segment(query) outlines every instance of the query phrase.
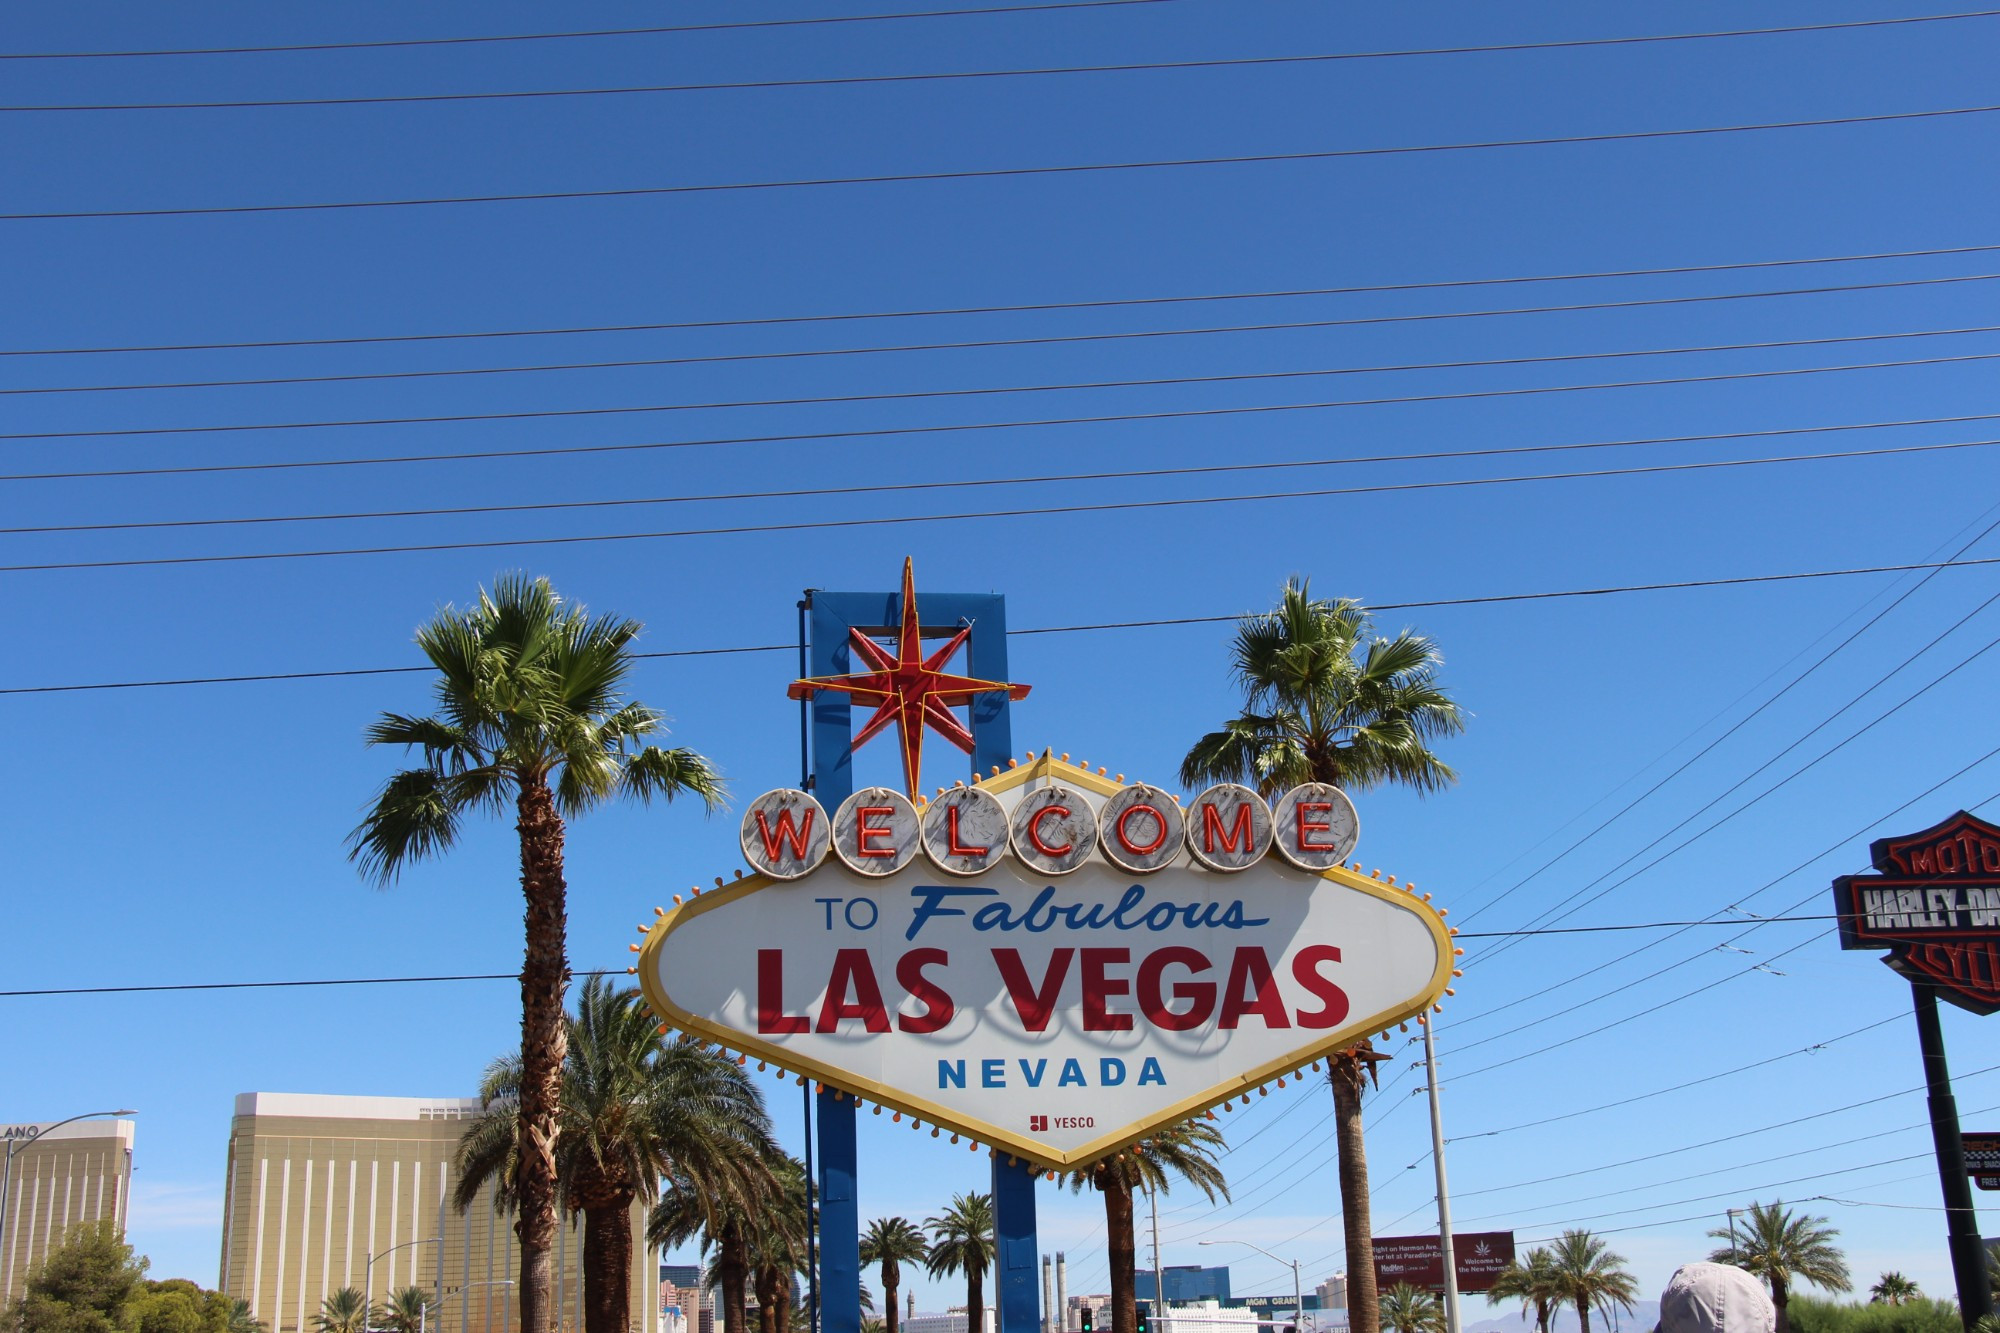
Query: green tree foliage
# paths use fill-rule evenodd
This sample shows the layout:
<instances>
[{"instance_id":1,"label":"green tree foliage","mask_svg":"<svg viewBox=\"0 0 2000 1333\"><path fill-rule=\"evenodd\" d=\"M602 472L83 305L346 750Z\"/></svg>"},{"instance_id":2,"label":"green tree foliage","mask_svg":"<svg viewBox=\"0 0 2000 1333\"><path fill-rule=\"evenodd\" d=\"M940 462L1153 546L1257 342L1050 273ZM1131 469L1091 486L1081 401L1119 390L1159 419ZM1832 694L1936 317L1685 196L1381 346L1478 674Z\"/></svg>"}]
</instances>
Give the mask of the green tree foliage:
<instances>
[{"instance_id":1,"label":"green tree foliage","mask_svg":"<svg viewBox=\"0 0 2000 1333\"><path fill-rule=\"evenodd\" d=\"M1109 1333L1137 1333L1137 1314L1135 1281L1136 1253L1133 1190L1167 1192L1172 1177L1179 1176L1200 1189L1209 1200L1229 1198L1226 1180L1213 1155L1225 1146L1221 1132L1205 1118L1166 1128L1070 1176L1073 1190L1088 1186L1100 1192L1105 1204L1111 1293Z\"/></svg>"},{"instance_id":2,"label":"green tree foliage","mask_svg":"<svg viewBox=\"0 0 2000 1333\"><path fill-rule=\"evenodd\" d=\"M1240 620L1231 646L1232 672L1245 700L1240 714L1198 740L1182 761L1179 780L1191 789L1219 781L1245 782L1267 795L1313 781L1360 789L1393 781L1425 793L1448 785L1457 775L1430 748L1433 741L1463 731L1464 714L1437 681L1440 655L1428 639L1405 631L1388 640L1375 635L1366 609L1355 601L1314 599L1306 580L1287 580L1276 609ZM1366 1156L1362 1138L1362 1094L1379 1056L1366 1039L1329 1058L1349 1292L1350 1333L1379 1333Z\"/></svg>"},{"instance_id":3,"label":"green tree foliage","mask_svg":"<svg viewBox=\"0 0 2000 1333\"><path fill-rule=\"evenodd\" d=\"M1870 1290L1871 1300L1894 1305L1900 1305L1923 1294L1915 1282L1899 1272L1891 1271L1882 1274L1880 1279Z\"/></svg>"},{"instance_id":4,"label":"green tree foliage","mask_svg":"<svg viewBox=\"0 0 2000 1333\"><path fill-rule=\"evenodd\" d=\"M663 730L663 714L623 696L639 622L589 615L581 606L563 601L546 580L509 574L468 611L447 608L417 632L416 641L436 671L437 714L425 718L386 713L365 733L369 745L398 745L421 753L422 764L391 776L349 841L350 855L364 874L386 886L407 862L442 853L456 842L467 813L515 814L526 916L518 1149L512 1161L522 1333L548 1333L558 1187L555 1154L565 1046L563 1001L568 975L564 857L565 822L618 794L643 800L693 794L713 808L723 785L706 760L692 751L639 744Z\"/></svg>"},{"instance_id":5,"label":"green tree foliage","mask_svg":"<svg viewBox=\"0 0 2000 1333\"><path fill-rule=\"evenodd\" d=\"M1829 1291L1848 1291L1852 1282L1841 1250L1833 1242L1839 1231L1826 1225L1827 1218L1810 1216L1776 1202L1768 1206L1753 1202L1744 1220L1727 1229L1711 1230L1710 1237L1730 1242L1710 1255L1713 1262L1734 1264L1768 1281L1776 1313L1776 1333L1789 1333L1789 1306L1792 1285L1802 1281Z\"/></svg>"},{"instance_id":6,"label":"green tree foliage","mask_svg":"<svg viewBox=\"0 0 2000 1333\"><path fill-rule=\"evenodd\" d=\"M1538 1333L1549 1333L1551 1317L1564 1300L1552 1252L1547 1247L1534 1247L1495 1276L1494 1284L1487 1293L1488 1303L1497 1304L1511 1300L1521 1301L1523 1320L1532 1312Z\"/></svg>"},{"instance_id":7,"label":"green tree foliage","mask_svg":"<svg viewBox=\"0 0 2000 1333\"><path fill-rule=\"evenodd\" d=\"M1790 1326L1794 1333L1963 1333L1964 1326L1954 1301L1915 1296L1896 1304L1881 1302L1838 1302L1795 1294L1790 1301Z\"/></svg>"},{"instance_id":8,"label":"green tree foliage","mask_svg":"<svg viewBox=\"0 0 2000 1333\"><path fill-rule=\"evenodd\" d=\"M359 1289L350 1286L340 1288L322 1300L320 1308L309 1321L316 1333L366 1333L374 1312Z\"/></svg>"},{"instance_id":9,"label":"green tree foliage","mask_svg":"<svg viewBox=\"0 0 2000 1333\"><path fill-rule=\"evenodd\" d=\"M1445 1333L1446 1319L1442 1304L1436 1294L1399 1282L1379 1299L1381 1324L1395 1333Z\"/></svg>"},{"instance_id":10,"label":"green tree foliage","mask_svg":"<svg viewBox=\"0 0 2000 1333\"><path fill-rule=\"evenodd\" d=\"M420 1286L409 1285L392 1291L374 1314L377 1326L398 1333L418 1333L429 1325L425 1308L432 1298L432 1293Z\"/></svg>"},{"instance_id":11,"label":"green tree foliage","mask_svg":"<svg viewBox=\"0 0 2000 1333\"><path fill-rule=\"evenodd\" d=\"M27 1275L23 1296L9 1306L7 1323L22 1333L129 1333L136 1302L145 1292L143 1281L147 1260L135 1256L114 1223L109 1220L72 1226L57 1246Z\"/></svg>"},{"instance_id":12,"label":"green tree foliage","mask_svg":"<svg viewBox=\"0 0 2000 1333\"><path fill-rule=\"evenodd\" d=\"M874 1219L860 1238L860 1257L863 1264L879 1264L885 1300L881 1333L897 1333L900 1317L898 1306L902 1263L923 1263L927 1256L928 1248L923 1233L905 1217Z\"/></svg>"},{"instance_id":13,"label":"green tree foliage","mask_svg":"<svg viewBox=\"0 0 2000 1333\"><path fill-rule=\"evenodd\" d=\"M1606 1242L1585 1229L1566 1230L1551 1251L1551 1260L1562 1301L1574 1305L1579 1315L1580 1333L1590 1333L1593 1309L1612 1319L1618 1307L1630 1313L1637 1296L1637 1280L1624 1268L1625 1258L1609 1250Z\"/></svg>"},{"instance_id":14,"label":"green tree foliage","mask_svg":"<svg viewBox=\"0 0 2000 1333\"><path fill-rule=\"evenodd\" d=\"M934 1277L963 1273L967 1283L968 1333L983 1333L985 1308L984 1279L995 1253L995 1219L991 1194L956 1194L951 1204L941 1215L927 1218L925 1225L932 1235L932 1244L926 1259L926 1270Z\"/></svg>"}]
</instances>

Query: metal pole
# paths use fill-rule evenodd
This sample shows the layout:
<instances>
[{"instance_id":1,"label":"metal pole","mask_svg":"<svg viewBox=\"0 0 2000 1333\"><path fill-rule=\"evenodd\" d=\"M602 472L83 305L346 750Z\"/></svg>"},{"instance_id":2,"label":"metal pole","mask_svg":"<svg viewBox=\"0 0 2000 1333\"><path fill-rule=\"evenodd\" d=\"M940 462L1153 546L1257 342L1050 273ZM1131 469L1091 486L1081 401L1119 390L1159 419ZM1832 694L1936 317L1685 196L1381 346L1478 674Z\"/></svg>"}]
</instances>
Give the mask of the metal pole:
<instances>
[{"instance_id":1,"label":"metal pole","mask_svg":"<svg viewBox=\"0 0 2000 1333\"><path fill-rule=\"evenodd\" d=\"M1162 1275L1162 1264L1160 1247L1156 1190L1147 1189L1151 1206L1151 1220L1155 1286L1153 1309L1156 1323L1165 1317L1166 1303Z\"/></svg>"},{"instance_id":2,"label":"metal pole","mask_svg":"<svg viewBox=\"0 0 2000 1333\"><path fill-rule=\"evenodd\" d=\"M1439 1100L1434 1037L1434 1014L1419 1017L1423 1033L1436 1181L1440 1247L1447 1333L1461 1333L1459 1296L1456 1276Z\"/></svg>"},{"instance_id":3,"label":"metal pole","mask_svg":"<svg viewBox=\"0 0 2000 1333\"><path fill-rule=\"evenodd\" d=\"M1054 1328L1057 1333L1068 1333L1068 1322L1066 1252L1058 1251L1056 1257L1056 1307L1054 1315Z\"/></svg>"},{"instance_id":4,"label":"metal pole","mask_svg":"<svg viewBox=\"0 0 2000 1333\"><path fill-rule=\"evenodd\" d=\"M1986 1271L1986 1253L1979 1234L1971 1192L1971 1183L1965 1169L1958 1116L1951 1087L1937 1008L1935 988L1927 983L1911 983L1936 1155L1947 1216L1948 1241L1962 1318L1967 1329L1994 1311Z\"/></svg>"},{"instance_id":5,"label":"metal pole","mask_svg":"<svg viewBox=\"0 0 2000 1333\"><path fill-rule=\"evenodd\" d=\"M1302 1289L1300 1277L1300 1265L1295 1259L1291 1265L1294 1273L1295 1307L1293 1326L1296 1333L1303 1328L1303 1316Z\"/></svg>"},{"instance_id":6,"label":"metal pole","mask_svg":"<svg viewBox=\"0 0 2000 1333\"><path fill-rule=\"evenodd\" d=\"M802 1087L805 1150L804 1155L807 1201L807 1248L808 1329L813 1333L819 1331L818 1234L817 1179L814 1168L812 1114L812 1094L809 1087ZM801 789L810 791L814 785L810 755L810 701L803 697L800 702ZM810 676L807 629L812 590L807 588L798 604L798 669L800 678ZM728 1333L743 1333L739 1329Z\"/></svg>"}]
</instances>

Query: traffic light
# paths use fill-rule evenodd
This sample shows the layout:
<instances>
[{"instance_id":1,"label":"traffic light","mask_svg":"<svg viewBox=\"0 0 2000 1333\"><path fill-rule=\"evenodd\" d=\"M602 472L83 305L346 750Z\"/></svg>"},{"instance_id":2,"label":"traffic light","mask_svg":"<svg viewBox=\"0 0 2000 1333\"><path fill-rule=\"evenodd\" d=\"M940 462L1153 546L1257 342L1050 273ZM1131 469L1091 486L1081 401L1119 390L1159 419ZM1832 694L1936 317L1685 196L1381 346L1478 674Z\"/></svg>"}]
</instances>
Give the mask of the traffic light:
<instances>
[{"instance_id":1,"label":"traffic light","mask_svg":"<svg viewBox=\"0 0 2000 1333\"><path fill-rule=\"evenodd\" d=\"M1094 1333L1094 1319L1092 1307L1085 1303L1080 1310L1080 1325L1081 1333Z\"/></svg>"},{"instance_id":2,"label":"traffic light","mask_svg":"<svg viewBox=\"0 0 2000 1333\"><path fill-rule=\"evenodd\" d=\"M1150 1324L1149 1309L1147 1305L1139 1304L1136 1311L1136 1333L1150 1333Z\"/></svg>"}]
</instances>

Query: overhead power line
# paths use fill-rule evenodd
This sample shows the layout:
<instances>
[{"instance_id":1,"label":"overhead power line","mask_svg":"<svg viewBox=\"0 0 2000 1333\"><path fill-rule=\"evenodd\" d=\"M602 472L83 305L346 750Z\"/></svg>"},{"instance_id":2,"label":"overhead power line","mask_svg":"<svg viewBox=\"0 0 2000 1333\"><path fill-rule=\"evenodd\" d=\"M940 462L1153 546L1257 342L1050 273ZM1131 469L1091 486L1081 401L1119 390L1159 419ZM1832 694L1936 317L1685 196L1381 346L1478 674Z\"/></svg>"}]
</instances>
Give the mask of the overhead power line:
<instances>
[{"instance_id":1,"label":"overhead power line","mask_svg":"<svg viewBox=\"0 0 2000 1333\"><path fill-rule=\"evenodd\" d=\"M1975 567L2000 564L2000 557L1951 561L1824 570L1508 594L1375 603L1370 610L1381 611L1474 606L1665 591L1679 591L1903 572L1921 569ZM275 682L417 673L432 670L429 666L400 666L52 685L0 687L0 695L60 693L157 687ZM1010 629L1008 637L1227 623L1242 620L1242 613ZM796 652L797 644L775 644L633 653L634 658L650 660L696 657Z\"/></svg>"},{"instance_id":2,"label":"overhead power line","mask_svg":"<svg viewBox=\"0 0 2000 1333\"><path fill-rule=\"evenodd\" d=\"M76 60L344 51L625 37L920 19L1020 14L1164 3L1170 0L1069 0L1065 2L886 13L511 34L265 45L83 51L0 53L0 60ZM1330 54L1311 58L1328 62L1622 46L1903 26L1983 18L2000 14L2000 10L1975 10L1936 14L1751 28L1518 43L1376 50Z\"/></svg>"},{"instance_id":3,"label":"overhead power line","mask_svg":"<svg viewBox=\"0 0 2000 1333\"><path fill-rule=\"evenodd\" d=\"M506 366L488 366L82 385L0 387L0 396L67 395L122 392L329 384L539 374L543 373L800 360L894 354L1125 342L1249 333L1287 332L1530 315L1581 313L1962 284L1995 280L2000 273L1976 274L1753 292L1707 294L1602 302L1255 323L1078 334L639 358L605 359Z\"/></svg>"},{"instance_id":4,"label":"overhead power line","mask_svg":"<svg viewBox=\"0 0 2000 1333\"><path fill-rule=\"evenodd\" d=\"M970 398L1020 394L1314 379L1363 374L1501 367L1759 350L1779 350L1818 345L2000 333L2000 325L1824 338L1457 361L1139 379L1060 382L956 389L580 408L268 422L0 433L0 441L212 434L636 415L697 411ZM1064 424L1464 400L1791 377L1865 370L1968 363L2000 358L2000 353L1970 353L1905 359L1564 385L1545 385L1247 407L1194 409L1142 415L1117 414L1015 424ZM874 435L996 428L976 424L869 430ZM830 438L823 433L799 438Z\"/></svg>"},{"instance_id":5,"label":"overhead power line","mask_svg":"<svg viewBox=\"0 0 2000 1333\"><path fill-rule=\"evenodd\" d=\"M556 501L411 509L0 527L0 536L119 531L148 531L572 511L704 503L889 494L1116 480L1120 481L1354 465L1364 460L1344 458L966 479L571 501ZM1388 483L1289 493L1302 497L1475 487L1541 481L1610 478L1622 476L1955 451L2000 446L2000 438L1761 458L1716 460L1522 476ZM1227 502L1227 497L1199 497L1187 503ZM1409 461L1408 456L1383 456L1370 461ZM1482 456L1490 451L1458 451Z\"/></svg>"},{"instance_id":6,"label":"overhead power line","mask_svg":"<svg viewBox=\"0 0 2000 1333\"><path fill-rule=\"evenodd\" d=\"M638 332L681 331L997 314L1053 312L1330 296L1380 294L1644 277L1676 276L1901 259L1986 254L2000 249L2000 245L1989 244L1648 268L1586 271L1474 278L1073 301L927 308L638 323L334 337L0 349L0 357L56 356L368 345Z\"/></svg>"},{"instance_id":7,"label":"overhead power line","mask_svg":"<svg viewBox=\"0 0 2000 1333\"><path fill-rule=\"evenodd\" d=\"M2000 103L1873 114L1604 133L1302 151L858 175L588 189L255 204L175 206L119 209L0 212L0 222L275 214L546 201L624 199L849 186L928 183L951 180L993 180L1235 165L1266 165L1412 155L1606 143L1652 141L1854 125L1901 123L1978 116L2000 111Z\"/></svg>"},{"instance_id":8,"label":"overhead power line","mask_svg":"<svg viewBox=\"0 0 2000 1333\"><path fill-rule=\"evenodd\" d=\"M787 532L824 531L947 523L978 520L1175 509L1330 498L1346 496L1714 470L1985 447L2000 444L1998 440L1759 459L1720 460L1593 471L1307 489L1220 496L1196 496L877 517L736 524L656 531L505 538L298 550L0 564L0 573L227 564L470 550L583 545Z\"/></svg>"}]
</instances>

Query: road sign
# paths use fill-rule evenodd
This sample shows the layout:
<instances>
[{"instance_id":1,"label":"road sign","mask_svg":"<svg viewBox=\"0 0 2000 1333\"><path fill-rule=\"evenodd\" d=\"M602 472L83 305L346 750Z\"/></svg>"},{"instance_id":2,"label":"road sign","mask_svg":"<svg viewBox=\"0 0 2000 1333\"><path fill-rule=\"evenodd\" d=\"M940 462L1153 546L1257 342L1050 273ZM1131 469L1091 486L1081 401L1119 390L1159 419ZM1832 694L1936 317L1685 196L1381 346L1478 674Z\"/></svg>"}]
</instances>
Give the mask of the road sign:
<instances>
[{"instance_id":1,"label":"road sign","mask_svg":"<svg viewBox=\"0 0 2000 1333\"><path fill-rule=\"evenodd\" d=\"M1378 1291L1386 1291L1401 1281L1414 1287L1441 1290L1443 1286L1443 1262L1439 1236L1374 1237L1373 1246ZM1475 1293L1490 1290L1500 1272L1513 1263L1515 1256L1514 1234L1510 1232L1455 1233L1453 1237L1454 1261L1460 1291Z\"/></svg>"},{"instance_id":2,"label":"road sign","mask_svg":"<svg viewBox=\"0 0 2000 1333\"><path fill-rule=\"evenodd\" d=\"M977 785L1006 817L942 798L916 809L879 788L858 792L829 817L808 795L753 801L744 829L745 851L771 869L679 904L649 927L638 971L650 1005L670 1025L1046 1167L1074 1167L1279 1078L1429 1008L1450 981L1454 951L1439 913L1417 895L1349 868L1304 869L1274 852L1234 869L1213 869L1192 854L1211 838L1220 864L1236 829L1274 828L1311 849L1343 832L1318 809L1282 824L1242 787L1214 796L1204 823L1185 820L1164 791L1116 782L1047 754ZM815 839L807 818L832 830L832 856ZM786 858L814 863L793 879Z\"/></svg>"}]
</instances>

